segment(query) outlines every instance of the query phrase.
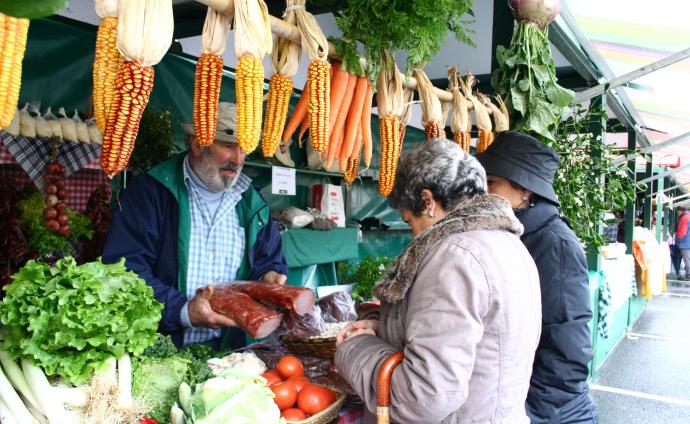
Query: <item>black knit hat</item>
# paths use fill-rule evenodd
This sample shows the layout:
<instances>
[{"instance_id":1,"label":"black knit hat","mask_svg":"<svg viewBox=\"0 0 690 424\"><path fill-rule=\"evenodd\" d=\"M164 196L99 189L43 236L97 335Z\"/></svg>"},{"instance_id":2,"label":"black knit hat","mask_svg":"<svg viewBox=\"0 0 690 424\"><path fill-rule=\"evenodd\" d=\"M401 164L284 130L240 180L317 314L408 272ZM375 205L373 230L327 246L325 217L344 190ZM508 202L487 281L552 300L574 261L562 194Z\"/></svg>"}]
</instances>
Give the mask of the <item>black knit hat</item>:
<instances>
[{"instance_id":1,"label":"black knit hat","mask_svg":"<svg viewBox=\"0 0 690 424\"><path fill-rule=\"evenodd\" d=\"M553 180L559 164L559 155L546 145L531 136L519 132L505 131L500 133L486 151L476 157L489 175L493 175L505 178L538 195L558 205L559 204L557 196L553 189Z\"/></svg>"}]
</instances>

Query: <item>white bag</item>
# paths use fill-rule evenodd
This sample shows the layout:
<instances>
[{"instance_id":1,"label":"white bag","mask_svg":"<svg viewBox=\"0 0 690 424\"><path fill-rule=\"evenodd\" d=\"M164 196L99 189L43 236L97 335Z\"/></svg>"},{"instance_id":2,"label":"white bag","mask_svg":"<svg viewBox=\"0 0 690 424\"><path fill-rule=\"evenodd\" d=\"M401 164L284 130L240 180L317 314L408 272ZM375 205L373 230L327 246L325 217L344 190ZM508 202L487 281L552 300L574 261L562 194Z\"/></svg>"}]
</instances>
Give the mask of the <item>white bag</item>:
<instances>
[{"instance_id":1,"label":"white bag","mask_svg":"<svg viewBox=\"0 0 690 424\"><path fill-rule=\"evenodd\" d=\"M344 208L344 200L341 186L329 184L314 185L315 195L316 193L315 199L316 207L329 219L335 222L338 227L345 227L345 222L346 220ZM317 194L321 191L320 196Z\"/></svg>"}]
</instances>

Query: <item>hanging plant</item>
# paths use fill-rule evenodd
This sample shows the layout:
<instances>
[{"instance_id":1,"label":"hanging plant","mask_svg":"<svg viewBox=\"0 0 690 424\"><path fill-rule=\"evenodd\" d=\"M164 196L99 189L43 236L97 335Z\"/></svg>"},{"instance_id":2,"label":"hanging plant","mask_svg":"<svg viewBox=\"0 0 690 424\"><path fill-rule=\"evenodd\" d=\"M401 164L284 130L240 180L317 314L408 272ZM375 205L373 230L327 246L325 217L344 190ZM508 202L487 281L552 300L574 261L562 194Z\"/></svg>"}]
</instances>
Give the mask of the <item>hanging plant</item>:
<instances>
[{"instance_id":1,"label":"hanging plant","mask_svg":"<svg viewBox=\"0 0 690 424\"><path fill-rule=\"evenodd\" d=\"M559 198L561 209L580 241L589 245L599 246L607 244L607 240L597 231L597 223L603 222L604 213L623 209L628 202L634 202L635 188L634 178L626 164L615 166L612 160L618 155L613 146L601 143L601 136L596 136L590 132L590 122L606 120L608 116L603 112L578 106L570 117L559 124L555 132L555 139L548 143L560 156L560 164L554 180L554 189ZM603 174L607 178L604 185L600 179Z\"/></svg>"},{"instance_id":2,"label":"hanging plant","mask_svg":"<svg viewBox=\"0 0 690 424\"><path fill-rule=\"evenodd\" d=\"M554 133L564 111L571 105L574 96L574 92L557 84L555 65L551 54L548 36L548 25L556 16L561 8L558 0L510 0L509 4L517 21L509 47L497 46L496 57L499 67L492 75L491 84L498 94L505 99L510 115L511 129L531 134L543 140L554 141Z\"/></svg>"},{"instance_id":3,"label":"hanging plant","mask_svg":"<svg viewBox=\"0 0 690 424\"><path fill-rule=\"evenodd\" d=\"M130 169L137 173L144 173L155 165L168 159L171 155L173 151L173 114L169 109L153 110L146 108L143 114L133 153L130 162Z\"/></svg>"},{"instance_id":4,"label":"hanging plant","mask_svg":"<svg viewBox=\"0 0 690 424\"><path fill-rule=\"evenodd\" d=\"M358 41L364 46L364 55L369 65L367 71L371 80L375 79L386 51L393 53L400 50L407 52L407 70L417 67L423 68L424 64L437 54L449 30L453 32L458 40L474 46L468 35L473 32L466 27L471 22L465 19L466 14L471 14L472 0L412 0L403 2L394 0L349 0L344 8L336 18L336 22L343 35L343 40L355 46ZM355 62L353 57L343 59L348 63ZM348 50L341 47L339 51L353 52L352 47Z\"/></svg>"}]
</instances>

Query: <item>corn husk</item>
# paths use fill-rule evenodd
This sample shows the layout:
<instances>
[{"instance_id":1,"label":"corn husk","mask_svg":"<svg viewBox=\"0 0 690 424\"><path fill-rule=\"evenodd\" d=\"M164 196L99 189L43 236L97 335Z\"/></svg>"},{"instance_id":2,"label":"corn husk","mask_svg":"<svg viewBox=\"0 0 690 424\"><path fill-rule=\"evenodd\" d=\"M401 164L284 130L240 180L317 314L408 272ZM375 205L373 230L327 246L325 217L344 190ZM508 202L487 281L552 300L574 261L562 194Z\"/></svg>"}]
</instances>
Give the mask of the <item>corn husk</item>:
<instances>
[{"instance_id":1,"label":"corn husk","mask_svg":"<svg viewBox=\"0 0 690 424\"><path fill-rule=\"evenodd\" d=\"M118 17L117 46L123 56L129 61L135 61L142 66L152 66L158 63L168 50L172 42L174 23L172 5L171 0L118 0Z\"/></svg>"},{"instance_id":2,"label":"corn husk","mask_svg":"<svg viewBox=\"0 0 690 424\"><path fill-rule=\"evenodd\" d=\"M474 75L468 71L465 77L465 88L469 90L464 94L474 107L475 123L478 129L482 131L492 131L492 126L490 116L482 102L472 93L472 89L476 83Z\"/></svg>"},{"instance_id":3,"label":"corn husk","mask_svg":"<svg viewBox=\"0 0 690 424\"><path fill-rule=\"evenodd\" d=\"M94 4L97 15L102 19L108 17L117 17L118 13L118 0L95 0Z\"/></svg>"},{"instance_id":4,"label":"corn husk","mask_svg":"<svg viewBox=\"0 0 690 424\"><path fill-rule=\"evenodd\" d=\"M220 56L225 52L228 36L230 29L232 17L217 12L209 6L202 31L201 50L202 54L208 53Z\"/></svg>"},{"instance_id":5,"label":"corn husk","mask_svg":"<svg viewBox=\"0 0 690 424\"><path fill-rule=\"evenodd\" d=\"M95 120L91 119L87 121L87 126L89 133L89 138L91 143L94 144L102 144L102 139L103 139L101 131L100 131L95 123Z\"/></svg>"},{"instance_id":6,"label":"corn husk","mask_svg":"<svg viewBox=\"0 0 690 424\"><path fill-rule=\"evenodd\" d=\"M234 5L234 12L235 24L234 28L235 44L235 52L238 59L248 54L260 60L272 49L272 38L270 26L270 19L267 7L263 0L235 0Z\"/></svg>"},{"instance_id":7,"label":"corn husk","mask_svg":"<svg viewBox=\"0 0 690 424\"><path fill-rule=\"evenodd\" d=\"M302 46L310 60L327 60L329 51L327 39L313 15L305 10L305 0L292 0L293 5L287 8L293 7L296 17L297 25L300 32Z\"/></svg>"},{"instance_id":8,"label":"corn husk","mask_svg":"<svg viewBox=\"0 0 690 424\"><path fill-rule=\"evenodd\" d=\"M293 77L297 72L299 68L301 53L301 45L280 37L276 37L273 46L271 54L271 61L273 72L286 77ZM290 7L295 6L296 0L287 0L287 7L283 20L292 25L296 25L297 21L296 11Z\"/></svg>"},{"instance_id":9,"label":"corn husk","mask_svg":"<svg viewBox=\"0 0 690 424\"><path fill-rule=\"evenodd\" d=\"M400 123L405 126L410 122L412 113L412 105L415 104L414 99L414 90L404 86L403 91L403 103L402 112L400 116Z\"/></svg>"},{"instance_id":10,"label":"corn husk","mask_svg":"<svg viewBox=\"0 0 690 424\"><path fill-rule=\"evenodd\" d=\"M499 132L508 130L508 123L507 116L504 115L501 110L498 106L492 103L488 96L478 92L477 96L484 106L486 110L490 110L492 115L494 119L494 131Z\"/></svg>"},{"instance_id":11,"label":"corn husk","mask_svg":"<svg viewBox=\"0 0 690 424\"><path fill-rule=\"evenodd\" d=\"M386 52L382 60L382 64L377 81L377 104L379 116L396 115L400 116L403 112L403 107L404 103L402 82L400 73L394 60L390 53Z\"/></svg>"},{"instance_id":12,"label":"corn husk","mask_svg":"<svg viewBox=\"0 0 690 424\"><path fill-rule=\"evenodd\" d=\"M420 69L413 69L413 74L418 82L418 91L421 99L422 117L422 125L426 127L427 124L432 122L437 124L440 129L444 127L443 110L440 100L433 90L433 86L427 75Z\"/></svg>"},{"instance_id":13,"label":"corn husk","mask_svg":"<svg viewBox=\"0 0 690 424\"><path fill-rule=\"evenodd\" d=\"M461 79L458 74L458 70L455 66L448 69L448 74L450 91L453 97L451 123L451 130L455 133L468 131L467 127L469 119L469 114L467 108L467 102L461 90ZM470 123L470 130L471 128L471 121Z\"/></svg>"}]
</instances>

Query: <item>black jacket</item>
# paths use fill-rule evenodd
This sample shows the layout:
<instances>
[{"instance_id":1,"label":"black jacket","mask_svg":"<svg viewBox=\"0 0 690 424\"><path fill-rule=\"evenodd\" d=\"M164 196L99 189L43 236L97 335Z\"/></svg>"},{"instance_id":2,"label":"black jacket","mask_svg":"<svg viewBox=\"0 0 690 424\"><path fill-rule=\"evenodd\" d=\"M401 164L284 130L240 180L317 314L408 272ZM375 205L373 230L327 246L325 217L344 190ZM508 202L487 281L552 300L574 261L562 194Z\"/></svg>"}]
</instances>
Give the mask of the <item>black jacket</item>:
<instances>
[{"instance_id":1,"label":"black jacket","mask_svg":"<svg viewBox=\"0 0 690 424\"><path fill-rule=\"evenodd\" d=\"M559 214L557 207L546 200L538 199L533 207L518 212L518 217L526 229L521 238L536 263L539 273L542 298L542 333L536 353L526 407L531 423L590 423L597 422L596 408L589 395L587 380L589 364L592 358L590 322L592 317L587 264L583 250L576 236Z\"/></svg>"}]
</instances>

